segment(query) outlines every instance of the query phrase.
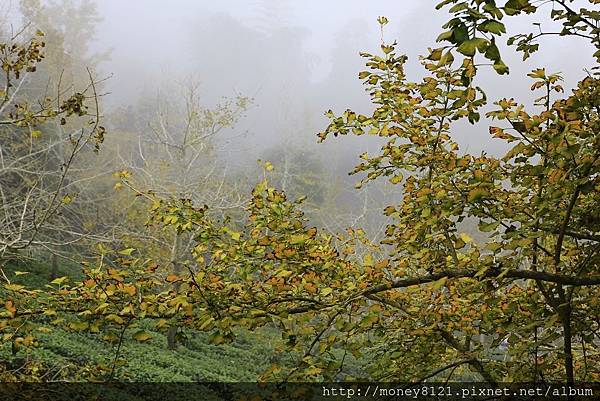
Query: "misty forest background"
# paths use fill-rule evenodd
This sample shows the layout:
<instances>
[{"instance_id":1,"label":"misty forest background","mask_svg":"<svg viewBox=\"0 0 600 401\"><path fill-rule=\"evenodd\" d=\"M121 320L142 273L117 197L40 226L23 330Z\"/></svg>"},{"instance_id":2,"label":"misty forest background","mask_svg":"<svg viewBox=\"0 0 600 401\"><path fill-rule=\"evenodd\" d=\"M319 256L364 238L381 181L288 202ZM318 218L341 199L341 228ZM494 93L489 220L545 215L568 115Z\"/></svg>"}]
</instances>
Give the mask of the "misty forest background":
<instances>
[{"instance_id":1,"label":"misty forest background","mask_svg":"<svg viewBox=\"0 0 600 401\"><path fill-rule=\"evenodd\" d=\"M586 306L589 317L573 323L573 348L561 349L566 325L560 304L552 321L552 302L538 310L521 304L513 307L540 325L525 330L526 322L509 321L513 304L499 304L496 318L507 324L505 334L463 331L456 322L449 332L433 330L434 321L400 329L417 338L409 345L377 325L400 316L387 311L401 300L384 301L374 292L354 310L363 317L359 330L334 323L340 313L311 317L303 324L320 328L290 335L300 327L287 322L251 324L245 317L237 327L214 316L192 324L183 318L134 318L129 306L109 314L110 300L77 312L84 320L69 320L70 303L53 309L43 291L56 291L57 297L76 297L67 283L90 282L89 270L106 268L116 282L130 279L117 269L141 264L164 282L152 294L183 294L198 283L180 281L195 264L208 266L223 253L234 254L234 246L227 242L200 248L198 238L181 221L189 207L209 206L207 214L236 242L254 234L244 226L249 203L260 210L256 186L261 181L285 193L288 201L301 198L306 227L315 227L325 239L345 233L357 239L351 248L343 241L328 255L338 267L337 254L352 254L343 263L358 261L370 286L380 285L380 276L367 277L374 268L389 271L387 249L379 243L391 236L388 227L399 217L387 208L404 198L403 177L359 183L366 166L357 176L347 174L387 144L386 135L350 136L317 144L317 136L331 121L327 109L338 115L348 108L369 115L373 101L356 75L365 68L360 52L381 53L381 44L397 41L396 52L409 55L403 69L415 83L428 75L417 55L428 55L449 16L447 10L435 11L436 1L308 1L274 0L198 2L55 0L0 1L0 39L6 56L12 43L25 43L23 71L3 93L0 174L0 265L4 288L0 292L3 308L0 378L7 380L53 380L212 381L253 381L284 373L312 379L376 378L385 380L447 378L495 381L564 378L562 360L573 352L575 375L566 368L566 380L600 380L598 308L596 289L568 301ZM489 99L512 98L531 106L539 95L530 91L532 70L561 71L563 88L574 88L596 63L589 40L540 36L541 52L528 59L502 45L502 59L511 68L508 78L488 51L495 68L481 68L477 77ZM456 117L450 136L458 144L459 154L502 156L514 145L504 137L487 134L493 117ZM443 259L458 261L455 248L476 261L471 250L498 234L475 213L459 220L437 243L451 239L458 244ZM582 239L588 267L578 270L582 276L598 272L597 222L590 222ZM504 19L508 32L530 31L542 16L525 14L522 19ZM402 377L401 350L408 346L424 355ZM432 294L445 291L447 276L425 266L414 274L434 276ZM315 235L292 233L283 252L288 258ZM117 329L105 331L85 319L94 314L103 315ZM142 284L115 286L142 304ZM333 279L316 284L323 299L338 293ZM300 290L288 312L312 302ZM549 293L554 284L559 298L564 276L549 277ZM43 60L32 52L31 38L42 43ZM446 346L439 347L422 335L429 330ZM416 221L428 221L433 210L419 210ZM467 189L470 203L488 195ZM535 244L542 243L538 223L530 237ZM502 291L502 284L481 283L484 288ZM514 250L504 243L497 260ZM17 293L32 295L19 307ZM295 348L303 335L309 351ZM418 314L422 307L408 306L408 315ZM496 305L482 296L473 303ZM318 348L327 359L311 359ZM463 346L452 338L467 333ZM165 206L168 199L184 202L178 206ZM330 244L324 240L319 249L325 255ZM291 267L277 277L294 277ZM277 191L264 198L277 203ZM249 315L265 318L256 308ZM2 86L12 79L8 70ZM519 262L531 255L521 251ZM526 352L515 344L528 344Z\"/></svg>"}]
</instances>

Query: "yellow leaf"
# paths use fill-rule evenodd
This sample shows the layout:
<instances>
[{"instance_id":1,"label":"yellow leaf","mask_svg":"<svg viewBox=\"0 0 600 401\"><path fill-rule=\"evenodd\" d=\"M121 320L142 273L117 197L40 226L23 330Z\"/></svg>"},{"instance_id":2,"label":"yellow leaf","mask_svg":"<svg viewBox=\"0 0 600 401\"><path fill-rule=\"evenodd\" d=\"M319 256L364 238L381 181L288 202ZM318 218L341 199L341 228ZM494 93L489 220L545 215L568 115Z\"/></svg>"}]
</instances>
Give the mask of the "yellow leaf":
<instances>
[{"instance_id":1,"label":"yellow leaf","mask_svg":"<svg viewBox=\"0 0 600 401\"><path fill-rule=\"evenodd\" d=\"M293 273L292 271L288 270L281 270L275 275L278 277L283 277L283 278L291 276Z\"/></svg>"},{"instance_id":2,"label":"yellow leaf","mask_svg":"<svg viewBox=\"0 0 600 401\"><path fill-rule=\"evenodd\" d=\"M300 234L298 235L291 235L290 238L290 244L300 244L304 242L309 238L308 235Z\"/></svg>"},{"instance_id":3,"label":"yellow leaf","mask_svg":"<svg viewBox=\"0 0 600 401\"><path fill-rule=\"evenodd\" d=\"M432 290L434 291L438 290L443 286L444 286L447 280L447 277L444 277L432 283Z\"/></svg>"},{"instance_id":4,"label":"yellow leaf","mask_svg":"<svg viewBox=\"0 0 600 401\"><path fill-rule=\"evenodd\" d=\"M18 291L24 288L24 286L23 285L13 284L8 284L4 286L7 290L14 291Z\"/></svg>"},{"instance_id":5,"label":"yellow leaf","mask_svg":"<svg viewBox=\"0 0 600 401\"><path fill-rule=\"evenodd\" d=\"M119 254L127 256L130 256L135 249L133 248L126 248L128 249L124 249L120 251L119 250Z\"/></svg>"},{"instance_id":6,"label":"yellow leaf","mask_svg":"<svg viewBox=\"0 0 600 401\"><path fill-rule=\"evenodd\" d=\"M50 284L55 284L60 285L69 277L64 276L59 278L58 278L51 281Z\"/></svg>"},{"instance_id":7,"label":"yellow leaf","mask_svg":"<svg viewBox=\"0 0 600 401\"><path fill-rule=\"evenodd\" d=\"M209 318L203 322L199 328L201 331L205 330L214 322L214 318L211 317Z\"/></svg>"},{"instance_id":8,"label":"yellow leaf","mask_svg":"<svg viewBox=\"0 0 600 401\"><path fill-rule=\"evenodd\" d=\"M461 239L466 243L468 243L473 242L473 238L469 236L469 235L465 233L461 233L460 236Z\"/></svg>"},{"instance_id":9,"label":"yellow leaf","mask_svg":"<svg viewBox=\"0 0 600 401\"><path fill-rule=\"evenodd\" d=\"M322 369L318 367L314 366L311 366L311 367L306 370L305 369L305 374L310 375L317 375L321 373L322 371Z\"/></svg>"},{"instance_id":10,"label":"yellow leaf","mask_svg":"<svg viewBox=\"0 0 600 401\"><path fill-rule=\"evenodd\" d=\"M205 275L205 272L201 271L197 273L195 277L195 279L199 284L202 281Z\"/></svg>"},{"instance_id":11,"label":"yellow leaf","mask_svg":"<svg viewBox=\"0 0 600 401\"><path fill-rule=\"evenodd\" d=\"M366 267L372 267L374 264L373 258L371 254L369 253L365 255L363 259L363 265Z\"/></svg>"},{"instance_id":12,"label":"yellow leaf","mask_svg":"<svg viewBox=\"0 0 600 401\"><path fill-rule=\"evenodd\" d=\"M133 338L138 341L141 342L147 341L151 339L152 338L150 334L148 332L144 331L139 331L133 335Z\"/></svg>"},{"instance_id":13,"label":"yellow leaf","mask_svg":"<svg viewBox=\"0 0 600 401\"><path fill-rule=\"evenodd\" d=\"M124 322L124 320L120 317L119 316L114 314L111 314L106 317L106 320L110 320L116 323L117 324L123 324Z\"/></svg>"},{"instance_id":14,"label":"yellow leaf","mask_svg":"<svg viewBox=\"0 0 600 401\"><path fill-rule=\"evenodd\" d=\"M397 173L399 174L393 176L389 181L393 184L397 184L403 181L403 175L401 173Z\"/></svg>"},{"instance_id":15,"label":"yellow leaf","mask_svg":"<svg viewBox=\"0 0 600 401\"><path fill-rule=\"evenodd\" d=\"M379 24L383 26L384 25L385 25L389 22L387 18L384 16L379 16L377 20Z\"/></svg>"},{"instance_id":16,"label":"yellow leaf","mask_svg":"<svg viewBox=\"0 0 600 401\"><path fill-rule=\"evenodd\" d=\"M76 331L81 331L86 329L89 327L89 323L87 322L73 322L69 324L69 328Z\"/></svg>"},{"instance_id":17,"label":"yellow leaf","mask_svg":"<svg viewBox=\"0 0 600 401\"><path fill-rule=\"evenodd\" d=\"M14 272L15 276L25 275L30 273L28 272L20 271L16 271Z\"/></svg>"}]
</instances>

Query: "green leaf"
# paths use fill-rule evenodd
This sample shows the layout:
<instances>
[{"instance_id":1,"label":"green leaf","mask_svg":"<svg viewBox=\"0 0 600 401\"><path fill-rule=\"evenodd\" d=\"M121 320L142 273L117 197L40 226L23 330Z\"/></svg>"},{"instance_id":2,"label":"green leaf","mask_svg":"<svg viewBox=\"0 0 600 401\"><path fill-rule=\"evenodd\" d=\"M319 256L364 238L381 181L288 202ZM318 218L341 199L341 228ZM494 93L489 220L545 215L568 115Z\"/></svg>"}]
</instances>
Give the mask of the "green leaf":
<instances>
[{"instance_id":1,"label":"green leaf","mask_svg":"<svg viewBox=\"0 0 600 401\"><path fill-rule=\"evenodd\" d=\"M360 323L362 327L369 327L378 322L379 320L379 315L377 314L368 314L362 319L361 323Z\"/></svg>"},{"instance_id":2,"label":"green leaf","mask_svg":"<svg viewBox=\"0 0 600 401\"><path fill-rule=\"evenodd\" d=\"M481 53L484 53L489 45L490 43L487 39L483 38L474 38L473 40L475 41L477 50Z\"/></svg>"},{"instance_id":3,"label":"green leaf","mask_svg":"<svg viewBox=\"0 0 600 401\"><path fill-rule=\"evenodd\" d=\"M428 57L428 59L429 59L433 61L438 61L440 60L443 53L443 48L439 48L437 49L433 49Z\"/></svg>"},{"instance_id":4,"label":"green leaf","mask_svg":"<svg viewBox=\"0 0 600 401\"><path fill-rule=\"evenodd\" d=\"M496 72L501 75L505 74L509 74L509 69L507 65L501 60L499 59L494 62L493 67Z\"/></svg>"},{"instance_id":5,"label":"green leaf","mask_svg":"<svg viewBox=\"0 0 600 401\"><path fill-rule=\"evenodd\" d=\"M456 0L444 0L437 4L435 8L438 10L449 4L450 4Z\"/></svg>"},{"instance_id":6,"label":"green leaf","mask_svg":"<svg viewBox=\"0 0 600 401\"><path fill-rule=\"evenodd\" d=\"M467 196L469 202L476 202L489 195L489 193L486 189L482 188L475 188L470 191L469 192Z\"/></svg>"},{"instance_id":7,"label":"green leaf","mask_svg":"<svg viewBox=\"0 0 600 401\"><path fill-rule=\"evenodd\" d=\"M439 61L439 65L443 65L450 64L454 61L454 57L451 51L449 49L447 52L443 54L443 55Z\"/></svg>"},{"instance_id":8,"label":"green leaf","mask_svg":"<svg viewBox=\"0 0 600 401\"><path fill-rule=\"evenodd\" d=\"M504 24L498 21L493 20L489 20L484 22L478 26L478 29L483 32L488 32L494 34L499 35L503 33L506 33L506 29Z\"/></svg>"},{"instance_id":9,"label":"green leaf","mask_svg":"<svg viewBox=\"0 0 600 401\"><path fill-rule=\"evenodd\" d=\"M432 283L432 290L435 291L439 290L440 288L446 284L447 278L448 277L444 277Z\"/></svg>"},{"instance_id":10,"label":"green leaf","mask_svg":"<svg viewBox=\"0 0 600 401\"><path fill-rule=\"evenodd\" d=\"M222 344L225 342L225 338L220 334L217 332L216 332L211 335L210 334L209 341L210 343L216 345Z\"/></svg>"},{"instance_id":11,"label":"green leaf","mask_svg":"<svg viewBox=\"0 0 600 401\"><path fill-rule=\"evenodd\" d=\"M500 53L498 48L494 42L492 41L485 51L484 56L488 59L492 61L495 61L500 60Z\"/></svg>"},{"instance_id":12,"label":"green leaf","mask_svg":"<svg viewBox=\"0 0 600 401\"><path fill-rule=\"evenodd\" d=\"M478 226L480 231L485 232L490 232L494 230L499 226L499 222L495 222L487 223L483 221L480 221Z\"/></svg>"},{"instance_id":13,"label":"green leaf","mask_svg":"<svg viewBox=\"0 0 600 401\"><path fill-rule=\"evenodd\" d=\"M451 40L453 36L453 31L451 30L441 33L437 38L436 41L439 42L446 40L447 41Z\"/></svg>"},{"instance_id":14,"label":"green leaf","mask_svg":"<svg viewBox=\"0 0 600 401\"><path fill-rule=\"evenodd\" d=\"M469 36L468 28L464 24L460 24L459 26L454 29L453 30L453 42L459 45L468 40Z\"/></svg>"},{"instance_id":15,"label":"green leaf","mask_svg":"<svg viewBox=\"0 0 600 401\"><path fill-rule=\"evenodd\" d=\"M448 12L453 13L457 13L464 10L468 9L468 3L466 2L461 2L451 7L448 11Z\"/></svg>"},{"instance_id":16,"label":"green leaf","mask_svg":"<svg viewBox=\"0 0 600 401\"><path fill-rule=\"evenodd\" d=\"M485 248L494 252L502 248L503 245L501 243L495 242L491 242L493 243L488 243Z\"/></svg>"},{"instance_id":17,"label":"green leaf","mask_svg":"<svg viewBox=\"0 0 600 401\"><path fill-rule=\"evenodd\" d=\"M149 340L153 337L147 332L142 330L135 333L133 336L134 339L139 342L144 342Z\"/></svg>"},{"instance_id":18,"label":"green leaf","mask_svg":"<svg viewBox=\"0 0 600 401\"><path fill-rule=\"evenodd\" d=\"M458 46L457 51L466 56L474 56L476 51L478 42L476 40L472 39L471 40L467 40L463 42Z\"/></svg>"},{"instance_id":19,"label":"green leaf","mask_svg":"<svg viewBox=\"0 0 600 401\"><path fill-rule=\"evenodd\" d=\"M213 324L214 320L214 318L210 317L207 319L200 325L199 330L203 331L207 329Z\"/></svg>"}]
</instances>

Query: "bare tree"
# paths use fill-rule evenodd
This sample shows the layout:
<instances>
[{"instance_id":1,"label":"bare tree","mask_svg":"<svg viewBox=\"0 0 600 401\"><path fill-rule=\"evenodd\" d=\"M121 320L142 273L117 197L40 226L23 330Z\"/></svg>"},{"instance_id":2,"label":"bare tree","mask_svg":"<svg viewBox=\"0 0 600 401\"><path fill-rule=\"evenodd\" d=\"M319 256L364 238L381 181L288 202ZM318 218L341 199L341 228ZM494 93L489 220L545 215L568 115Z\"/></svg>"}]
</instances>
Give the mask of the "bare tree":
<instances>
[{"instance_id":1,"label":"bare tree","mask_svg":"<svg viewBox=\"0 0 600 401\"><path fill-rule=\"evenodd\" d=\"M10 259L23 257L23 249L46 249L54 253L60 248L81 240L86 234L70 221L64 210L74 199L78 182L72 171L81 153L97 151L104 138L105 130L100 124L100 115L96 80L90 70L86 71L90 82L80 92L71 86L63 86L61 76L53 83L49 81L43 92L29 85L43 56L44 34L39 31L27 40L20 39L27 34L25 28L0 43L0 60L4 73L0 79L0 193L0 269Z\"/></svg>"},{"instance_id":2,"label":"bare tree","mask_svg":"<svg viewBox=\"0 0 600 401\"><path fill-rule=\"evenodd\" d=\"M214 213L243 209L247 201L239 187L240 184L228 179L229 163L232 157L230 150L231 143L235 138L222 141L219 135L234 127L250 104L250 99L240 96L226 100L212 108L202 106L198 85L192 82L179 99L168 99L168 95L159 93L154 114L146 124L144 134L137 137L135 146L128 145L126 149L121 148L118 153L119 161L126 169L126 183L138 193L150 191L163 198L189 199L196 204L210 204ZM168 273L177 275L192 262L191 253L194 242L193 235L174 232L161 232L152 237L151 244L171 267ZM173 324L168 333L168 347L172 349L176 347L177 326ZM130 236L136 237L135 229ZM144 241L149 248L147 236ZM175 283L175 292L179 289Z\"/></svg>"}]
</instances>

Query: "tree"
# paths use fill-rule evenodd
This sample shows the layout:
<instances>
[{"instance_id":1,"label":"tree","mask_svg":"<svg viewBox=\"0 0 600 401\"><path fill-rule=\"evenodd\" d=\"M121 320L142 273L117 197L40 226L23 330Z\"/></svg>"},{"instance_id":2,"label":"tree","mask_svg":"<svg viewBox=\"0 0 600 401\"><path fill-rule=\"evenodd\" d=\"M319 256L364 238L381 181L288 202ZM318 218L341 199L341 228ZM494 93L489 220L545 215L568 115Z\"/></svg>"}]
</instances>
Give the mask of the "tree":
<instances>
[{"instance_id":1,"label":"tree","mask_svg":"<svg viewBox=\"0 0 600 401\"><path fill-rule=\"evenodd\" d=\"M536 103L539 113L533 114L510 98L497 101L498 108L486 116L507 122L507 127L491 127L489 133L514 145L504 157L461 155L450 136L452 122L466 118L475 125L479 120L479 109L487 103L483 90L476 86L476 71L484 66L479 57L490 60L498 74L509 73L495 42L506 31L501 17L540 11L529 1L509 1L502 7L490 1L443 1L438 8L451 4L453 16L438 39L448 45L432 50L422 64L430 74L420 83L407 82L403 67L406 58L395 54L395 46L382 44L383 57L367 55L370 71L360 73L377 108L371 117L348 111L334 120L320 136L369 132L389 139L378 156L368 157L355 171L368 173L366 181L388 176L392 183L404 185L403 203L387 207L385 213L396 218L384 242L392 246L391 262L398 270L390 270L392 281L366 290L367 295L377 295L383 307L406 312L399 325L385 320L386 348L377 367L382 370L400 355L407 355L401 366L416 366L410 378L427 377L426 369L441 371L424 353L453 368L464 357L464 363L490 383L503 379L536 380L551 378L572 382L598 376L586 367L599 356L594 348L598 309L594 297L598 280L599 241L593 209L598 199L599 146L597 104L598 75L590 73L568 97L554 100L553 93L563 93L560 76L538 68L528 75L535 80L532 89L544 92ZM553 1L552 19L563 24L560 36L583 36L599 49L598 13L592 10L573 11L566 1ZM508 40L527 58L540 47L534 40L549 33L515 35ZM481 231L490 233L488 243L478 244L456 227L465 218L475 218ZM510 358L502 364L491 356L506 339ZM419 285L417 300L408 300L409 293L389 290ZM453 57L457 54L463 58L457 67ZM476 309L474 302L483 302L483 308Z\"/></svg>"},{"instance_id":2,"label":"tree","mask_svg":"<svg viewBox=\"0 0 600 401\"><path fill-rule=\"evenodd\" d=\"M193 83L183 92L182 99L169 99L162 95L157 98L156 110L144 128L148 135L139 135L134 141L133 152L128 155L122 155L120 150L118 164L123 165L124 171L120 173L125 183L139 193L151 192L163 198L188 199L197 205L211 204L213 212L220 214L242 208L245 202L242 193L227 179L228 163L219 153L226 152L218 136L235 126L249 106L251 100L241 96L227 100L211 108L202 105L198 85ZM140 236L135 232L146 231L142 224L147 222L129 218L132 235L123 235L126 241L158 262L171 266L165 273L179 275L186 265L192 262L193 235L172 230L159 230L149 237L145 235ZM169 349L176 348L177 324L172 324L167 337ZM175 291L179 290L179 283L174 283Z\"/></svg>"},{"instance_id":3,"label":"tree","mask_svg":"<svg viewBox=\"0 0 600 401\"><path fill-rule=\"evenodd\" d=\"M27 34L22 32L0 46L0 57L4 72L2 80L2 99L0 103L0 144L1 148L0 185L3 230L0 236L0 260L2 265L8 260L19 256L18 251L28 248L45 248L50 249L77 241L77 234L62 213L73 200L73 193L68 193L76 183L72 178L71 171L78 157L89 149L97 149L103 141L105 129L101 126L95 78L89 73L89 83L83 90L70 93L58 83L54 91L41 94L36 98L30 98L36 93L29 90L30 78L43 58L44 34L39 30L34 36L21 42L19 36Z\"/></svg>"},{"instance_id":4,"label":"tree","mask_svg":"<svg viewBox=\"0 0 600 401\"><path fill-rule=\"evenodd\" d=\"M4 207L16 213L29 208L23 217L35 215L38 220L44 220L44 216L53 218L45 223L39 222L34 241L29 244L31 229L26 222L23 228L27 234L22 238L28 245L27 256L42 259L51 254L52 262L51 277L57 274L58 258L75 259L89 251L90 241L112 241L112 227L89 223L96 217L89 206L97 197L97 192L92 190L91 179L103 174L110 175L105 166L97 164L98 170L90 167L104 138L103 129L99 124L92 140L82 140L74 155L74 144L79 136L87 137L99 117L101 90L103 82L95 77L93 69L100 58L88 55L89 43L93 38L97 13L90 2L70 2L60 5L52 2L41 5L39 1L22 0L18 4L18 14L24 24L18 33L2 32L6 45L23 45L23 38L37 38L43 45L43 64L38 60L19 76L6 75L3 80L10 89L3 105L3 113L10 114L10 108L21 105L33 108L39 103L37 110L24 110L24 114L36 111L39 118L30 125L26 120L7 125L2 137L3 153L5 159L3 191L11 195L5 199ZM45 209L49 204L36 197L26 196L24 191L32 190L38 195L53 195L60 186L60 195L54 200L62 206L51 212ZM13 241L21 234L5 220L8 226L6 235ZM73 109L59 116L55 114L67 106ZM19 255L22 259L26 254L22 251ZM12 258L16 256L16 252L10 252ZM20 129L16 123L24 124ZM25 135L28 129L32 135Z\"/></svg>"},{"instance_id":5,"label":"tree","mask_svg":"<svg viewBox=\"0 0 600 401\"><path fill-rule=\"evenodd\" d=\"M453 16L438 39L445 44L421 60L427 74L420 82L410 82L403 69L407 57L396 53L396 45L381 44L383 55L364 54L369 70L360 74L376 108L370 116L348 110L339 116L329 112L331 123L318 137L368 133L386 139L379 154L365 154L353 173L364 174L363 184L383 177L403 189L403 199L383 210L392 220L382 244L358 255L352 251L354 244L368 242L358 229L334 236L308 224L300 200L292 201L265 181L258 183L247 206L243 228L188 200L145 193L152 200L151 220L192 239L192 256L197 263L166 277L156 274L158 267L125 249L110 269L89 268L84 282L47 294L52 308L71 313L73 330L107 331L117 342L138 318L157 319L157 327L165 327L167 318L209 332L216 345L234 338L234 327L278 326L298 364L290 371L274 365L264 378L329 380L348 377L345 365L351 353L365 368L356 374L377 380L482 379L493 385L500 381L598 381L600 306L598 300L600 243L597 213L600 197L599 75L591 71L569 95L563 95L559 76L538 68L531 73L533 91L543 91L533 111L511 99L500 99L487 115L504 125L484 129L512 146L504 157L462 154L450 136L455 122L465 119L481 127L480 111L487 102L484 89L477 86L477 71L490 65L500 76L509 73L496 43L506 30L502 18L529 13L541 13L549 3L537 6L526 0L510 0L501 5L491 0L444 0L438 7L450 6ZM573 10L568 1L554 0L550 17L563 27L559 34L587 38L600 56L598 13L587 9ZM4 286L12 295L0 320L6 332L45 310L28 307L27 289ZM519 34L508 40L528 57L537 49L537 35ZM475 221L486 239L477 242L460 228L461 220ZM140 342L148 338L142 331L134 335ZM389 22L381 16L382 27Z\"/></svg>"},{"instance_id":6,"label":"tree","mask_svg":"<svg viewBox=\"0 0 600 401\"><path fill-rule=\"evenodd\" d=\"M324 169L321 160L317 159L316 155L297 146L286 144L267 149L264 154L264 159L272 165L269 168L272 172L269 177L273 185L281 189L289 195L295 197L306 196L313 207L318 209L320 205L324 204L327 189L322 180Z\"/></svg>"},{"instance_id":7,"label":"tree","mask_svg":"<svg viewBox=\"0 0 600 401\"><path fill-rule=\"evenodd\" d=\"M200 246L219 250L202 282L192 278L189 295L193 300L195 291L211 295L209 300L196 299L207 313L205 327L218 328L227 338L232 321L251 326L272 322L280 326L293 349L303 350L296 377L332 377L343 369L344 359L336 349L340 348L359 356L366 349L372 357L365 357L372 378L419 381L444 375L450 378L460 365L463 378L479 377L491 383L503 380L597 380L599 373L591 368L598 360L598 307L597 298L599 247L597 212L599 187L598 75L591 73L567 96L561 98L560 76L538 68L532 72L533 90L543 92L536 105L538 113L529 112L512 99L500 99L486 116L506 122L506 127L490 127L490 134L513 145L504 157L462 154L450 136L454 122L465 119L478 125L481 108L488 103L483 89L477 86L477 71L490 64L499 75L509 74L496 42L506 31L502 18L545 10L525 0L509 1L502 6L493 1L441 2L438 8L450 5L453 16L438 39L446 45L432 50L422 62L428 75L420 82L409 82L404 72L405 56L396 54L396 45L382 44L383 56L364 54L370 71L360 72L376 109L369 117L348 110L338 117L329 111L332 122L318 137L369 133L388 139L378 155L365 155L354 173L366 173L364 183L383 177L404 189L403 201L384 210L395 221L388 226L383 243L390 255L378 260L367 254L360 260L338 252L335 239L306 226L296 204L287 202L285 195L262 183L255 189L246 234L233 239L214 231L215 222L197 220L208 231L197 236ZM562 24L561 36L583 36L598 50L598 14L592 10L573 11L565 1L552 1L551 19ZM528 57L538 48L535 34L519 34L507 40ZM459 222L471 218L489 238L482 244L460 230Z\"/></svg>"}]
</instances>

